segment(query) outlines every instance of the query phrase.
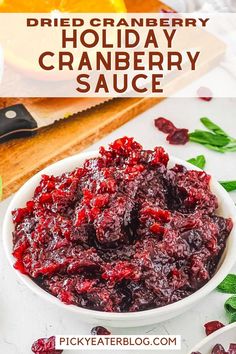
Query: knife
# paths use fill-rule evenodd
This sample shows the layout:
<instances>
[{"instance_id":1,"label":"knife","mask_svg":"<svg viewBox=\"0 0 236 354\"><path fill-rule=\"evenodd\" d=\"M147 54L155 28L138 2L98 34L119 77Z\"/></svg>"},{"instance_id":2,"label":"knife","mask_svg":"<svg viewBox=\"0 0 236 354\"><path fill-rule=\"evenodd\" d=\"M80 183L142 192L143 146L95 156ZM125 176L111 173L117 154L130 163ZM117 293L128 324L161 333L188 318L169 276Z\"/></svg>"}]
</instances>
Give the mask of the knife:
<instances>
[{"instance_id":1,"label":"knife","mask_svg":"<svg viewBox=\"0 0 236 354\"><path fill-rule=\"evenodd\" d=\"M35 103L29 103L29 102L11 105L0 109L0 143L5 142L12 139L26 137L30 137L35 135L39 129L53 124L57 121L67 118L101 104L113 98L97 98L65 99L57 99L45 99Z\"/></svg>"},{"instance_id":2,"label":"knife","mask_svg":"<svg viewBox=\"0 0 236 354\"><path fill-rule=\"evenodd\" d=\"M23 104L17 104L5 108L0 110L0 142L6 141L12 138L17 138L31 136L35 134L38 128L36 120L32 116Z\"/></svg>"}]
</instances>

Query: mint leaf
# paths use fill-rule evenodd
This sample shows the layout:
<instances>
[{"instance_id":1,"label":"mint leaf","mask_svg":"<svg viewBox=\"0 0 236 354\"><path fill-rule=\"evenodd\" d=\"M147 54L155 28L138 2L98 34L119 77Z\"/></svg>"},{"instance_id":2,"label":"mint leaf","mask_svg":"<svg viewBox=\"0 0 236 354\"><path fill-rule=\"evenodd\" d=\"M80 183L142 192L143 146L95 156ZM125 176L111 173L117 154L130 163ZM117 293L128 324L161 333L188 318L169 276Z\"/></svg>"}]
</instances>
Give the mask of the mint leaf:
<instances>
[{"instance_id":1,"label":"mint leaf","mask_svg":"<svg viewBox=\"0 0 236 354\"><path fill-rule=\"evenodd\" d=\"M199 155L194 158L192 158L186 161L202 169L204 169L204 168L206 164L206 160L204 155Z\"/></svg>"},{"instance_id":2,"label":"mint leaf","mask_svg":"<svg viewBox=\"0 0 236 354\"><path fill-rule=\"evenodd\" d=\"M204 117L200 119L202 123L206 128L210 130L216 134L224 136L229 137L227 133L222 130L219 126L212 122L209 118L205 117Z\"/></svg>"},{"instance_id":3,"label":"mint leaf","mask_svg":"<svg viewBox=\"0 0 236 354\"><path fill-rule=\"evenodd\" d=\"M234 152L236 151L236 139L228 135L221 127L217 125L208 118L207 117L203 117L200 119L202 123L209 131L200 130L196 130L193 132L189 134L189 140L200 144L211 150L219 152L219 153Z\"/></svg>"},{"instance_id":4,"label":"mint leaf","mask_svg":"<svg viewBox=\"0 0 236 354\"><path fill-rule=\"evenodd\" d=\"M209 149L220 153L224 153L226 152L226 148L222 147L218 147L207 144L203 144L205 147Z\"/></svg>"},{"instance_id":5,"label":"mint leaf","mask_svg":"<svg viewBox=\"0 0 236 354\"><path fill-rule=\"evenodd\" d=\"M234 274L230 274L218 285L217 290L218 290L224 293L236 294L236 275Z\"/></svg>"},{"instance_id":6,"label":"mint leaf","mask_svg":"<svg viewBox=\"0 0 236 354\"><path fill-rule=\"evenodd\" d=\"M236 189L236 180L231 180L233 181L219 181L219 182L224 188L227 192L235 191Z\"/></svg>"},{"instance_id":7,"label":"mint leaf","mask_svg":"<svg viewBox=\"0 0 236 354\"><path fill-rule=\"evenodd\" d=\"M230 140L231 139L225 136L214 134L210 132L199 130L195 130L195 131L189 134L189 137L190 141L196 142L204 145L205 144L218 147L224 147L229 144Z\"/></svg>"},{"instance_id":8,"label":"mint leaf","mask_svg":"<svg viewBox=\"0 0 236 354\"><path fill-rule=\"evenodd\" d=\"M223 152L235 152L236 150L236 144L234 143L235 144L230 144L225 147L224 149L225 151Z\"/></svg>"},{"instance_id":9,"label":"mint leaf","mask_svg":"<svg viewBox=\"0 0 236 354\"><path fill-rule=\"evenodd\" d=\"M229 319L230 324L231 323L236 321L236 296L232 296L226 301L224 306L226 311L226 313Z\"/></svg>"},{"instance_id":10,"label":"mint leaf","mask_svg":"<svg viewBox=\"0 0 236 354\"><path fill-rule=\"evenodd\" d=\"M229 322L230 324L236 322L236 312L232 313L228 316L229 318Z\"/></svg>"}]
</instances>

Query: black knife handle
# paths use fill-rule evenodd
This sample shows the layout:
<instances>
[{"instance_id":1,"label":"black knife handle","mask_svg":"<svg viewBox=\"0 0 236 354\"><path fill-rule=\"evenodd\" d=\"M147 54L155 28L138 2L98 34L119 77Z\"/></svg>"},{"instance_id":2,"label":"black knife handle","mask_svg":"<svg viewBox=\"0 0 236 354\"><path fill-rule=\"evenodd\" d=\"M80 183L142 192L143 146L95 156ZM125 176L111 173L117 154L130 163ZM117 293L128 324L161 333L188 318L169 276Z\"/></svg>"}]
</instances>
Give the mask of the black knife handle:
<instances>
[{"instance_id":1,"label":"black knife handle","mask_svg":"<svg viewBox=\"0 0 236 354\"><path fill-rule=\"evenodd\" d=\"M4 141L9 140L13 138L26 137L31 136L35 134L38 127L36 121L28 111L23 104L17 104L5 108L0 110L0 143Z\"/></svg>"}]
</instances>

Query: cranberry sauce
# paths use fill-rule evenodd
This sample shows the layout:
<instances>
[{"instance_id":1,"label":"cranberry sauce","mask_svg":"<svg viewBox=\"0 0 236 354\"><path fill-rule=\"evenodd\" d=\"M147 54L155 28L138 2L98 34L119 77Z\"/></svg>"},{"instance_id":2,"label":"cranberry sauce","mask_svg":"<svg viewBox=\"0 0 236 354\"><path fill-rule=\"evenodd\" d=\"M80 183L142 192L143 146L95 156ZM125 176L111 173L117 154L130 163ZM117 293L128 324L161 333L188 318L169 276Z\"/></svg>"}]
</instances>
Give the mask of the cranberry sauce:
<instances>
[{"instance_id":1,"label":"cranberry sauce","mask_svg":"<svg viewBox=\"0 0 236 354\"><path fill-rule=\"evenodd\" d=\"M31 277L38 285L67 304L72 304L90 309L112 312L126 312L146 310L166 305L182 299L195 292L210 280L215 272L232 227L232 221L216 215L217 199L212 193L209 186L210 178L205 172L191 171L180 165L167 169L168 156L162 147L157 147L152 150L143 150L142 146L131 138L124 137L111 144L108 149L100 148L100 156L85 161L84 166L58 176L42 176L40 183L35 190L33 198L24 207L13 211L13 219L15 226L13 237L14 248L12 253L16 259L15 268Z\"/></svg>"}]
</instances>

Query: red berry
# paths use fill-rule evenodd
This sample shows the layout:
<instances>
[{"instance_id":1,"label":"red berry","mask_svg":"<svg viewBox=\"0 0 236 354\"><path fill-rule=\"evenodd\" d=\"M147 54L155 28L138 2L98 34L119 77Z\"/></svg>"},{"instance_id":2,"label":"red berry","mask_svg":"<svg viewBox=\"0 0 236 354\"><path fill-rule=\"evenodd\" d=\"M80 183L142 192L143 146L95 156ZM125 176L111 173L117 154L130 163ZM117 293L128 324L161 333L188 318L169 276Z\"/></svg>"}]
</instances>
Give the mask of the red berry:
<instances>
[{"instance_id":1,"label":"red berry","mask_svg":"<svg viewBox=\"0 0 236 354\"><path fill-rule=\"evenodd\" d=\"M183 145L187 143L189 141L188 130L188 129L181 128L183 129L176 128L174 124L170 121L165 118L160 117L155 120L155 125L158 129L164 133L168 134L166 139L170 144L177 145Z\"/></svg>"},{"instance_id":2,"label":"red berry","mask_svg":"<svg viewBox=\"0 0 236 354\"><path fill-rule=\"evenodd\" d=\"M13 218L13 222L17 224L18 223L22 222L25 217L26 216L30 213L29 212L28 208L20 208L18 209L17 209L12 212Z\"/></svg>"},{"instance_id":3,"label":"red berry","mask_svg":"<svg viewBox=\"0 0 236 354\"><path fill-rule=\"evenodd\" d=\"M113 283L122 281L123 279L132 280L137 280L140 278L139 269L138 269L133 265L126 261L121 261L115 264L111 264L109 268L109 265L106 270L102 275L102 278L108 280Z\"/></svg>"},{"instance_id":4,"label":"red berry","mask_svg":"<svg viewBox=\"0 0 236 354\"><path fill-rule=\"evenodd\" d=\"M150 231L156 234L163 234L165 229L164 228L164 227L157 223L155 223L150 226Z\"/></svg>"},{"instance_id":5,"label":"red berry","mask_svg":"<svg viewBox=\"0 0 236 354\"><path fill-rule=\"evenodd\" d=\"M198 96L201 100L208 101L208 102L212 100L213 99L213 95L211 90L209 88L205 87L200 87L197 92Z\"/></svg>"},{"instance_id":6,"label":"red berry","mask_svg":"<svg viewBox=\"0 0 236 354\"><path fill-rule=\"evenodd\" d=\"M210 354L227 354L227 353L224 348L221 344L217 344L217 346L216 344L212 350L212 353Z\"/></svg>"},{"instance_id":7,"label":"red berry","mask_svg":"<svg viewBox=\"0 0 236 354\"><path fill-rule=\"evenodd\" d=\"M236 343L231 343L228 351L228 354L236 354Z\"/></svg>"},{"instance_id":8,"label":"red berry","mask_svg":"<svg viewBox=\"0 0 236 354\"><path fill-rule=\"evenodd\" d=\"M154 123L157 128L164 133L166 133L168 134L173 132L176 128L173 123L169 120L165 118L161 117L160 117L156 119L155 119Z\"/></svg>"},{"instance_id":9,"label":"red berry","mask_svg":"<svg viewBox=\"0 0 236 354\"><path fill-rule=\"evenodd\" d=\"M162 147L158 147L154 148L154 156L151 162L153 165L157 165L162 164L162 165L167 166L169 160L169 156Z\"/></svg>"},{"instance_id":10,"label":"red berry","mask_svg":"<svg viewBox=\"0 0 236 354\"><path fill-rule=\"evenodd\" d=\"M220 323L222 322L216 321L213 321L209 322L204 325L206 334L207 336L224 327L224 324Z\"/></svg>"},{"instance_id":11,"label":"red berry","mask_svg":"<svg viewBox=\"0 0 236 354\"><path fill-rule=\"evenodd\" d=\"M48 193L45 193L41 195L39 199L40 203L47 203L52 201L52 194Z\"/></svg>"},{"instance_id":12,"label":"red berry","mask_svg":"<svg viewBox=\"0 0 236 354\"><path fill-rule=\"evenodd\" d=\"M105 328L101 326L97 326L91 329L91 334L94 335L111 335L111 332Z\"/></svg>"},{"instance_id":13,"label":"red berry","mask_svg":"<svg viewBox=\"0 0 236 354\"><path fill-rule=\"evenodd\" d=\"M169 134L168 135L166 139L170 144L177 145L185 145L189 140L188 129L176 129L176 130Z\"/></svg>"},{"instance_id":14,"label":"red berry","mask_svg":"<svg viewBox=\"0 0 236 354\"><path fill-rule=\"evenodd\" d=\"M64 351L62 350L56 350L55 347L55 336L53 336L49 338L41 338L34 342L31 348L32 352L36 354L60 354Z\"/></svg>"}]
</instances>

